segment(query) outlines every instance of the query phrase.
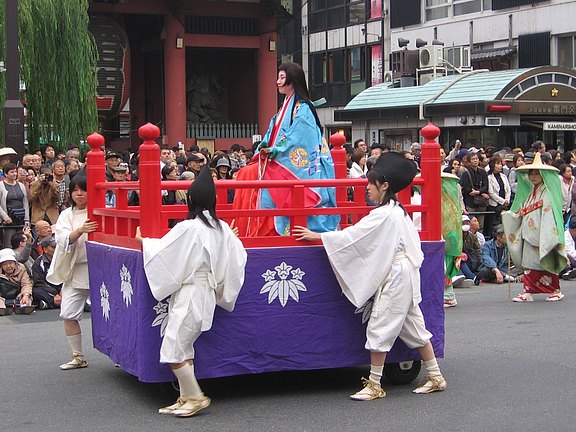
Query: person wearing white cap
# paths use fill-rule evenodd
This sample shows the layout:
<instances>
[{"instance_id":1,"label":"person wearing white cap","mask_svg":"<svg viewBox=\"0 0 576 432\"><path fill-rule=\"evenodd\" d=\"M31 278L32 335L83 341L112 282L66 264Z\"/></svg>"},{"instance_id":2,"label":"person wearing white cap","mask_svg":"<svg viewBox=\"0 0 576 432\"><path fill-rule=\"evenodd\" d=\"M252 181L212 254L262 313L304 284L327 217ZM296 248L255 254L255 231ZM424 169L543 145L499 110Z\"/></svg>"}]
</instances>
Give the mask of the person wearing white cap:
<instances>
[{"instance_id":1,"label":"person wearing white cap","mask_svg":"<svg viewBox=\"0 0 576 432\"><path fill-rule=\"evenodd\" d=\"M26 270L24 265L18 262L14 250L9 248L5 248L0 251L0 315L6 315L5 310L6 304L14 304L19 305L24 308L21 312L29 313L33 311L32 302L32 282Z\"/></svg>"},{"instance_id":2,"label":"person wearing white cap","mask_svg":"<svg viewBox=\"0 0 576 432\"><path fill-rule=\"evenodd\" d=\"M5 148L0 148L0 178L6 177L5 176L5 175L2 169L2 168L5 164L10 163L13 156L17 155L17 153L13 148L9 147L3 147Z\"/></svg>"},{"instance_id":3,"label":"person wearing white cap","mask_svg":"<svg viewBox=\"0 0 576 432\"><path fill-rule=\"evenodd\" d=\"M510 210L502 213L502 219L507 239L508 250L514 264L524 269L523 284L524 292L513 298L514 302L533 302L533 294L539 293L547 294L546 302L555 302L561 300L564 296L560 289L559 273L563 270L567 262L562 211L562 196L559 177L557 168L541 163L541 154L536 152L533 163L517 167L518 184L516 196Z\"/></svg>"},{"instance_id":4,"label":"person wearing white cap","mask_svg":"<svg viewBox=\"0 0 576 432\"><path fill-rule=\"evenodd\" d=\"M416 163L394 152L388 152L379 157L373 168L367 173L369 198L380 204L357 223L340 231L317 233L301 226L296 226L291 230L298 240L321 240L331 265L344 295L358 308L363 306L373 297L372 313L369 318L366 333L366 349L370 351L371 365L369 379L362 378L364 388L349 397L354 400L367 401L385 397L386 393L380 383L387 354L398 337L408 346L418 351L429 374L424 384L412 391L418 395L445 390L447 385L440 371L430 339L433 335L426 329L420 305L421 299L419 270L424 259L418 232L412 220L397 199L396 193L409 186L417 172ZM357 270L370 268L370 276L364 276ZM358 254L358 250L371 251L366 254Z\"/></svg>"}]
</instances>

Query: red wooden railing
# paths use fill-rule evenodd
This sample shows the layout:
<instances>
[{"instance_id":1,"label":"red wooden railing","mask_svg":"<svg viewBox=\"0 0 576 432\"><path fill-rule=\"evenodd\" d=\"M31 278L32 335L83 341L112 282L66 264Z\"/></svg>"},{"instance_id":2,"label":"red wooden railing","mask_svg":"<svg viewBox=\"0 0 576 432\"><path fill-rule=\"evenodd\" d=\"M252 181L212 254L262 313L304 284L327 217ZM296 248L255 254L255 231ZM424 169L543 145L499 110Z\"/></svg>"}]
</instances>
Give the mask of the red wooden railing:
<instances>
[{"instance_id":1,"label":"red wooden railing","mask_svg":"<svg viewBox=\"0 0 576 432\"><path fill-rule=\"evenodd\" d=\"M161 190L187 189L191 181L161 181L159 158L160 148L155 141L160 136L160 130L154 124L148 123L139 128L139 135L143 142L139 150L139 181L119 182L105 182L105 154L100 149L105 139L95 132L86 139L91 148L87 155L88 214L90 219L99 221L99 229L89 235L90 240L117 246L139 249L139 245L134 240L136 227L140 226L144 237L160 237L168 231L168 221L172 219L185 219L187 212L186 205L162 205ZM238 217L289 216L291 225L306 225L306 216L322 214L341 214L341 228L353 224L372 209L365 204L366 179L346 179L346 155L343 146L345 137L337 133L329 138L333 148L331 152L335 167L336 180L284 181L247 181L225 180L216 182L218 198L217 213L220 218L229 222ZM422 201L420 205L411 205L409 187L397 195L409 214L420 212L422 216L421 239L425 241L441 241L441 185L439 145L436 140L441 131L431 123L420 131L425 139L421 153L421 175L413 180L413 184L421 187ZM227 202L227 189L256 189L273 187L292 188L292 206L286 209L246 210L234 210ZM305 187L336 187L337 208L303 208ZM290 235L270 237L240 237L246 247L281 247L303 245ZM140 190L140 206L128 206L128 193L132 190ZM116 194L116 208L106 208L105 201L106 190L114 190ZM349 187L354 187L354 201L347 201L347 191Z\"/></svg>"}]
</instances>

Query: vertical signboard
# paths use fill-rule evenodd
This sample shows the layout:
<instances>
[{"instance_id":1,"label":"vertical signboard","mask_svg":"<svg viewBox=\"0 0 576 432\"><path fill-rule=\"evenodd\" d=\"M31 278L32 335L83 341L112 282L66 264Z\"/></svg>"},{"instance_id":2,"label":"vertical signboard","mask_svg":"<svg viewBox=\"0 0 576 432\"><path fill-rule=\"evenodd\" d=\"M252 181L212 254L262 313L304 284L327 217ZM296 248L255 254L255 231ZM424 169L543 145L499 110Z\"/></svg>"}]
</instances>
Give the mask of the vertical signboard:
<instances>
[{"instance_id":1,"label":"vertical signboard","mask_svg":"<svg viewBox=\"0 0 576 432\"><path fill-rule=\"evenodd\" d=\"M373 86L382 82L383 80L383 68L382 49L381 45L372 45L371 48L371 85Z\"/></svg>"}]
</instances>

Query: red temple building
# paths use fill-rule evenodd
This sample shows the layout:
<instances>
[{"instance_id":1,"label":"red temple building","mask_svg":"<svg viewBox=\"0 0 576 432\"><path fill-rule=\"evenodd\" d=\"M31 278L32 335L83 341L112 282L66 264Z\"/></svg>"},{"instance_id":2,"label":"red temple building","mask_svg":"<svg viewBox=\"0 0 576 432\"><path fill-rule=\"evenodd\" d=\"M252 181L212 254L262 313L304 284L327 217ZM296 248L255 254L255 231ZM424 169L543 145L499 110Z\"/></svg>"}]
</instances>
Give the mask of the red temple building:
<instances>
[{"instance_id":1,"label":"red temple building","mask_svg":"<svg viewBox=\"0 0 576 432\"><path fill-rule=\"evenodd\" d=\"M92 0L89 5L90 29L95 38L99 54L97 99L102 129L107 141L116 149L137 148L139 144L138 127L149 121L160 127L162 143L172 147L181 142L188 148L192 143L211 149L229 149L231 144L238 143L248 148L252 143L252 136L266 132L269 120L277 108L277 93L276 89L278 26L291 20L291 16L278 0L254 0L236 1L214 0L116 0L102 1Z\"/></svg>"}]
</instances>

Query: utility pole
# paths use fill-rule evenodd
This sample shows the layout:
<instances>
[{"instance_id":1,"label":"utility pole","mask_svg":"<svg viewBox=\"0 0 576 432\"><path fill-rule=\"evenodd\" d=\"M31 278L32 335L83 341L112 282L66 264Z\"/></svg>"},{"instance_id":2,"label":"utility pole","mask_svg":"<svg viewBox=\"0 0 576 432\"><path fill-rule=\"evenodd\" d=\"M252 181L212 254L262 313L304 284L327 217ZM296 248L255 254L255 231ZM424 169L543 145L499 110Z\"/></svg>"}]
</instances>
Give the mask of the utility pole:
<instances>
[{"instance_id":1,"label":"utility pole","mask_svg":"<svg viewBox=\"0 0 576 432\"><path fill-rule=\"evenodd\" d=\"M18 0L5 0L6 51L6 57L5 61L6 71L6 99L3 108L4 130L4 146L13 148L18 154L20 158L25 154L24 139L24 109L20 99L20 60L18 48L19 40Z\"/></svg>"}]
</instances>

